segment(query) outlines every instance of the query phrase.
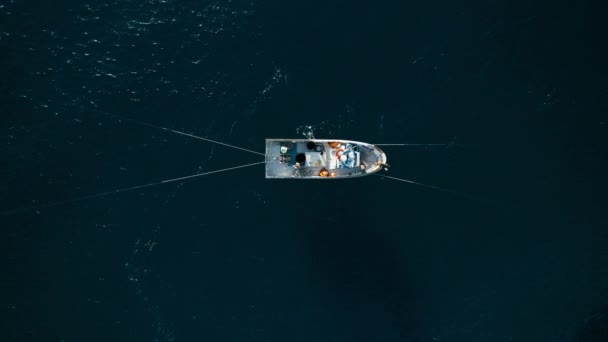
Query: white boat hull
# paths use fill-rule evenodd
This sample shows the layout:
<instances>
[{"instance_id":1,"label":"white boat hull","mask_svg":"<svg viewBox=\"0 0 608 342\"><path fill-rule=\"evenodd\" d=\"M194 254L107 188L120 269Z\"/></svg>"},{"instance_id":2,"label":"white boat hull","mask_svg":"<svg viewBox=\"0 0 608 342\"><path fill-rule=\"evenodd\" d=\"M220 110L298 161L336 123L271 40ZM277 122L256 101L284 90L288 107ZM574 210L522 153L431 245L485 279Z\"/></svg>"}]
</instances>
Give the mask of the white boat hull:
<instances>
[{"instance_id":1,"label":"white boat hull","mask_svg":"<svg viewBox=\"0 0 608 342\"><path fill-rule=\"evenodd\" d=\"M370 175L381 170L387 161L385 153L379 148L371 144L356 141L328 139L266 139L266 178L275 179L340 179L358 177Z\"/></svg>"}]
</instances>

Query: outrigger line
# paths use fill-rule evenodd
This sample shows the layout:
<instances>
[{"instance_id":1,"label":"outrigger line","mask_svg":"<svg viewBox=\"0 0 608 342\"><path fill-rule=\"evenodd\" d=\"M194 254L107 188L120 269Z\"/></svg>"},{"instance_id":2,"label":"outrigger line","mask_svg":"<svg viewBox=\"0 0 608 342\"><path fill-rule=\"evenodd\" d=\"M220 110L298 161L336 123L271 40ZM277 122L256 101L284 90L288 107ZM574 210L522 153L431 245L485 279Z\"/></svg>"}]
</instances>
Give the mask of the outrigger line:
<instances>
[{"instance_id":1,"label":"outrigger line","mask_svg":"<svg viewBox=\"0 0 608 342\"><path fill-rule=\"evenodd\" d=\"M128 121L157 129L162 130L180 135L213 143L229 147L240 150L259 155L265 156L265 154L263 153L224 143L199 136L168 128L156 125L146 122L138 120L109 113L101 111L96 111L97 113L111 117L121 120Z\"/></svg>"},{"instance_id":2,"label":"outrigger line","mask_svg":"<svg viewBox=\"0 0 608 342\"><path fill-rule=\"evenodd\" d=\"M388 143L386 144L374 144L372 145L379 146L395 146L416 147L435 147L439 146L452 147L456 146L459 147L475 147L479 145L471 144L447 143L437 144L431 144L409 143Z\"/></svg>"},{"instance_id":3,"label":"outrigger line","mask_svg":"<svg viewBox=\"0 0 608 342\"><path fill-rule=\"evenodd\" d=\"M372 144L375 146L448 146L453 144L416 144L404 143L402 144Z\"/></svg>"},{"instance_id":4,"label":"outrigger line","mask_svg":"<svg viewBox=\"0 0 608 342\"><path fill-rule=\"evenodd\" d=\"M399 181L417 185L429 188L440 191L447 192L453 192L450 190L446 189L436 186L426 184L410 180L379 174L376 174L379 176L384 178L391 179Z\"/></svg>"},{"instance_id":5,"label":"outrigger line","mask_svg":"<svg viewBox=\"0 0 608 342\"><path fill-rule=\"evenodd\" d=\"M439 191L456 195L466 198L470 200L482 202L487 203L492 202L486 199L474 196L464 193L437 186L421 183L416 181L399 178L385 175L381 174L374 174L380 177L394 180L408 183L428 188Z\"/></svg>"},{"instance_id":6,"label":"outrigger line","mask_svg":"<svg viewBox=\"0 0 608 342\"><path fill-rule=\"evenodd\" d=\"M151 183L113 190L66 200L37 205L0 212L1 216L34 210L51 207L97 198L135 190L170 183L187 180L212 174L248 167L265 163L265 161L248 164L212 171L185 176L171 179L168 179Z\"/></svg>"},{"instance_id":7,"label":"outrigger line","mask_svg":"<svg viewBox=\"0 0 608 342\"><path fill-rule=\"evenodd\" d=\"M80 197L71 199L53 202L0 212L2 216L50 207L82 201L106 196L139 189L181 181L227 171L248 167L265 163L265 161L236 166L219 170L212 171L159 181L151 183L113 190ZM141 125L169 132L180 135L213 143L248 152L253 154L265 156L265 154L255 151L213 140L176 130L156 125L146 122L101 111L96 111L97 113L121 120L128 121Z\"/></svg>"}]
</instances>

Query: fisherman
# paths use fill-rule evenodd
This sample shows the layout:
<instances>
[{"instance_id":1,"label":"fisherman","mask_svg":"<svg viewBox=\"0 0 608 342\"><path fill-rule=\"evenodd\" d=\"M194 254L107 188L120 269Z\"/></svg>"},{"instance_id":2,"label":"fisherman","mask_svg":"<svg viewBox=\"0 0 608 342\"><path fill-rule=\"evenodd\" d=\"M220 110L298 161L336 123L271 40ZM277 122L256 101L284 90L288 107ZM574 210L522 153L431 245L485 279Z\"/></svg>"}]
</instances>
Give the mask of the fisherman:
<instances>
[{"instance_id":1,"label":"fisherman","mask_svg":"<svg viewBox=\"0 0 608 342\"><path fill-rule=\"evenodd\" d=\"M336 157L338 160L339 166L342 167L350 168L354 167L355 161L355 154L354 152L351 144L346 144L346 146L345 147L341 146L338 147L335 152Z\"/></svg>"},{"instance_id":2,"label":"fisherman","mask_svg":"<svg viewBox=\"0 0 608 342\"><path fill-rule=\"evenodd\" d=\"M347 144L346 147L345 152L343 152L347 155L347 159L345 162L346 166L350 168L353 168L355 163L355 154L353 150L353 148L351 144Z\"/></svg>"}]
</instances>

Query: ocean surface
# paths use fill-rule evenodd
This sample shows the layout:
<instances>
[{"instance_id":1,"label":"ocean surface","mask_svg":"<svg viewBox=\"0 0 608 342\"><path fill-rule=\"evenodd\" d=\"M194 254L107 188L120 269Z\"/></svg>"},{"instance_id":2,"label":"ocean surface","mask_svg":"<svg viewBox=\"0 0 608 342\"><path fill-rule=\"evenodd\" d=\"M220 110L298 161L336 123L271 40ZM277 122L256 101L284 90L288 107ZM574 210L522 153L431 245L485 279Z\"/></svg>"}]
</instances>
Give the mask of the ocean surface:
<instances>
[{"instance_id":1,"label":"ocean surface","mask_svg":"<svg viewBox=\"0 0 608 342\"><path fill-rule=\"evenodd\" d=\"M310 1L202 1L182 0L44 1L0 0L0 249L2 253L0 341L190 341L393 342L608 341L608 253L607 180L608 80L606 26L599 2L583 1ZM317 138L342 138L377 143L447 144L443 146L384 147L391 168L387 175L443 188L446 192L376 176L340 181L265 180L263 165L98 196L86 196L262 161L264 157L159 129L164 127L264 153L264 138L299 138L309 126Z\"/></svg>"}]
</instances>

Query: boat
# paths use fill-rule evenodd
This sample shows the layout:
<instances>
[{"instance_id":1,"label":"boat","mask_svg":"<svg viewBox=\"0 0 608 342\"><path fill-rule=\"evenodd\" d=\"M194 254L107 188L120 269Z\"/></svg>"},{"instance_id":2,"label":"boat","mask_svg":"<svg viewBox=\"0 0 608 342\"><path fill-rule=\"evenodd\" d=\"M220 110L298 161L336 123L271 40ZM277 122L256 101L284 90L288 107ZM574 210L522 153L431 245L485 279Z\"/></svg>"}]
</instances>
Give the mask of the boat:
<instances>
[{"instance_id":1,"label":"boat","mask_svg":"<svg viewBox=\"0 0 608 342\"><path fill-rule=\"evenodd\" d=\"M198 172L194 174L92 194L70 199L50 202L12 209L4 210L0 209L0 216L10 215L35 210L39 213L39 209L103 197L125 192L143 189L166 184L184 181L213 174L265 164L266 169L265 174L267 179L341 179L366 176L374 174L383 169L388 171L387 156L378 146L435 146L447 144L371 144L357 141L330 139L332 140L315 139L310 125L304 132L305 139L266 139L266 148L264 153L233 145L146 122L105 112L97 112L112 118L130 122L194 139L201 140L257 155L264 156L266 160L204 172ZM474 197L447 189L406 179L384 175L379 175L380 177L422 186L440 191L458 194L474 199Z\"/></svg>"},{"instance_id":2,"label":"boat","mask_svg":"<svg viewBox=\"0 0 608 342\"><path fill-rule=\"evenodd\" d=\"M304 139L266 139L265 159L265 175L267 179L338 179L358 177L370 175L388 167L386 154L378 147L368 143L348 140Z\"/></svg>"}]
</instances>

